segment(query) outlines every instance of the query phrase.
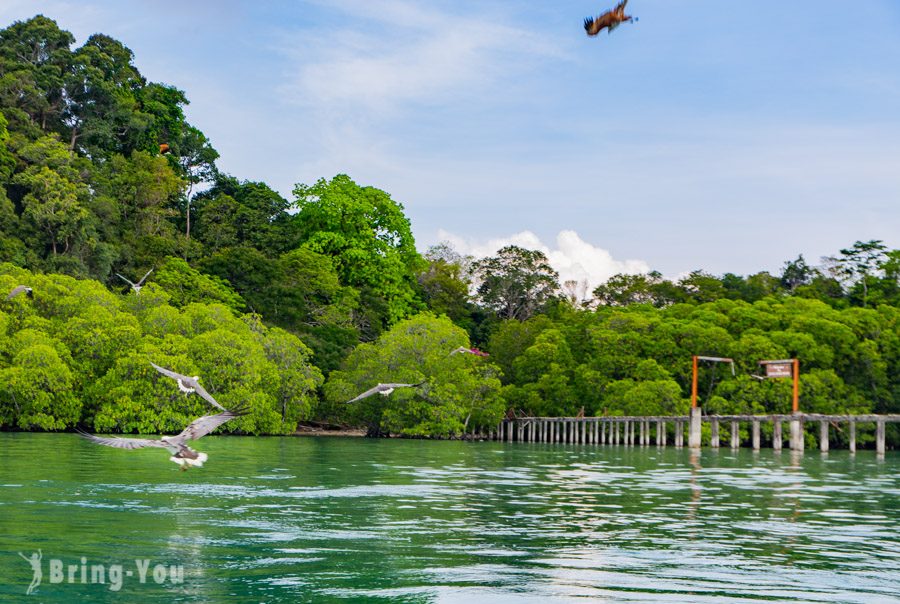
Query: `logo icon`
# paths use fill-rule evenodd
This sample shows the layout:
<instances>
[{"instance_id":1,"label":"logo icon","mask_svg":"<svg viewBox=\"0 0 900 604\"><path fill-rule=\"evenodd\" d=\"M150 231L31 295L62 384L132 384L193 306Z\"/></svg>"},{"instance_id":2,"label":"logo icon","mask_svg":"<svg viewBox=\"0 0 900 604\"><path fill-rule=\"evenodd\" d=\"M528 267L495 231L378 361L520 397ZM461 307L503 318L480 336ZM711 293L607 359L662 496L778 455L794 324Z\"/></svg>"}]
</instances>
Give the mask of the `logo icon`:
<instances>
[{"instance_id":1,"label":"logo icon","mask_svg":"<svg viewBox=\"0 0 900 604\"><path fill-rule=\"evenodd\" d=\"M27 588L26 595L31 595L40 584L42 580L42 570L41 568L42 552L39 548L38 553L33 553L30 557L26 557L23 553L19 552L19 554L32 568L34 575L29 587Z\"/></svg>"}]
</instances>

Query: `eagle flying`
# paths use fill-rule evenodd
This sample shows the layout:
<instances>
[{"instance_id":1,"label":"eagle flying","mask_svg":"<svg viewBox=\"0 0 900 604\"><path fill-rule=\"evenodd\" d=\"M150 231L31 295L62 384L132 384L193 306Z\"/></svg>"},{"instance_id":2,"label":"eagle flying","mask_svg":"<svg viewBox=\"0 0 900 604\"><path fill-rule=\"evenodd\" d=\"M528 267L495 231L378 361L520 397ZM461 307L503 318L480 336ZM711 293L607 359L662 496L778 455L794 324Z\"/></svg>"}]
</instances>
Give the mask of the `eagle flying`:
<instances>
[{"instance_id":1,"label":"eagle flying","mask_svg":"<svg viewBox=\"0 0 900 604\"><path fill-rule=\"evenodd\" d=\"M166 448L172 455L169 460L181 466L182 470L186 470L191 466L201 467L208 458L206 453L196 451L185 443L190 440L197 440L233 418L248 414L244 407L236 410L229 410L213 415L204 416L195 420L176 436L163 436L158 440L152 439L109 437L102 437L78 430L79 435L96 444L129 450L150 447Z\"/></svg>"},{"instance_id":2,"label":"eagle flying","mask_svg":"<svg viewBox=\"0 0 900 604\"><path fill-rule=\"evenodd\" d=\"M584 28L588 36L595 36L601 32L605 27L610 33L623 22L627 21L629 22L633 21L633 17L625 14L625 10L628 0L622 0L615 8L607 11L597 17L588 17L584 19Z\"/></svg>"}]
</instances>

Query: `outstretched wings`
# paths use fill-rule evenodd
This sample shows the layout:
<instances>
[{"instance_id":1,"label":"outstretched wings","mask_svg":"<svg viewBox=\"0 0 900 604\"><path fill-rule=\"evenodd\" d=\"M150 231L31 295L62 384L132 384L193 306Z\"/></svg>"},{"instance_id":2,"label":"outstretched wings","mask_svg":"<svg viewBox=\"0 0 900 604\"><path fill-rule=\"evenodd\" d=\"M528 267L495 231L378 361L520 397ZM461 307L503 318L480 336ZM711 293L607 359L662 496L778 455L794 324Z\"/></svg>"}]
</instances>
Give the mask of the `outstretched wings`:
<instances>
[{"instance_id":1,"label":"outstretched wings","mask_svg":"<svg viewBox=\"0 0 900 604\"><path fill-rule=\"evenodd\" d=\"M176 438L183 440L196 440L208 434L224 423L230 420L247 414L246 408L243 407L235 410L227 410L222 413L200 417L187 426Z\"/></svg>"},{"instance_id":2,"label":"outstretched wings","mask_svg":"<svg viewBox=\"0 0 900 604\"><path fill-rule=\"evenodd\" d=\"M349 404L363 399L378 393L380 393L398 388L421 386L422 382L414 384L402 383L381 383L346 402Z\"/></svg>"},{"instance_id":3,"label":"outstretched wings","mask_svg":"<svg viewBox=\"0 0 900 604\"><path fill-rule=\"evenodd\" d=\"M596 17L588 17L584 19L584 28L589 36L595 36L606 27L610 32L621 24L621 22L628 19L624 13L628 0L622 0L615 8L607 11Z\"/></svg>"},{"instance_id":4,"label":"outstretched wings","mask_svg":"<svg viewBox=\"0 0 900 604\"><path fill-rule=\"evenodd\" d=\"M105 437L100 437L77 429L77 433L82 437L96 444L123 449L135 449L151 447L166 448L166 446L161 440L133 438Z\"/></svg>"},{"instance_id":5,"label":"outstretched wings","mask_svg":"<svg viewBox=\"0 0 900 604\"><path fill-rule=\"evenodd\" d=\"M173 379L181 381L181 383L194 389L195 393L221 410L226 412L226 408L220 404L192 377L183 375L159 366L151 362L151 365L159 372L164 375Z\"/></svg>"}]
</instances>

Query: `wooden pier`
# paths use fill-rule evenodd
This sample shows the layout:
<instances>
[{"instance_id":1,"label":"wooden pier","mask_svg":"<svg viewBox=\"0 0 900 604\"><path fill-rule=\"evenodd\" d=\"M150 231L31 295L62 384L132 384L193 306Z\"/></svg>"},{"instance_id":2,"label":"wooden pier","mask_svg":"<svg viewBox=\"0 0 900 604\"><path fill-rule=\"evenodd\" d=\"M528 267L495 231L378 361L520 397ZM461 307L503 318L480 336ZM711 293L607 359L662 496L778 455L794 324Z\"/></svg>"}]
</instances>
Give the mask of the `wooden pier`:
<instances>
[{"instance_id":1,"label":"wooden pier","mask_svg":"<svg viewBox=\"0 0 900 604\"><path fill-rule=\"evenodd\" d=\"M629 416L573 418L569 417L529 417L504 420L486 436L491 440L510 442L559 443L589 445L666 446L670 443L676 447L700 447L703 443L702 423L708 424L709 428L706 444L714 449L726 446L736 449L747 445L758 451L763 445L763 427L771 425L771 429L765 429L767 443L773 450L781 450L784 443L784 423L788 424L788 445L791 450L802 451L805 445L806 424L818 424L817 438L820 451L829 451L829 440L832 430L846 434L844 439L850 451L856 451L858 430L874 430L875 450L880 454L885 453L885 427L887 423L900 422L900 415L832 415L810 414L770 415L702 415L699 409L693 409L689 416ZM742 427L750 428L742 435Z\"/></svg>"}]
</instances>

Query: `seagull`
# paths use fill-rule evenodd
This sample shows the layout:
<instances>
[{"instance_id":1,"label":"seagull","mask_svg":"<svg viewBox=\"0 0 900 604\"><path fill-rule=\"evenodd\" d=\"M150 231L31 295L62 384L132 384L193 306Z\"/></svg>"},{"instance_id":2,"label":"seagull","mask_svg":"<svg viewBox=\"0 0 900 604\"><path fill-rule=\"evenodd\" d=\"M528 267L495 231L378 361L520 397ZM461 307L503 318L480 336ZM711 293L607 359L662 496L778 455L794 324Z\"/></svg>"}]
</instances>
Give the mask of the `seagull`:
<instances>
[{"instance_id":1,"label":"seagull","mask_svg":"<svg viewBox=\"0 0 900 604\"><path fill-rule=\"evenodd\" d=\"M123 280L129 283L136 294L140 294L140 290L142 289L144 281L153 271L152 267L136 284L118 273L114 273Z\"/></svg>"},{"instance_id":2,"label":"seagull","mask_svg":"<svg viewBox=\"0 0 900 604\"><path fill-rule=\"evenodd\" d=\"M195 393L221 410L226 411L226 409L213 398L199 383L199 376L186 376L164 368L157 365L151 362L150 364L160 373L176 380L179 390L186 394Z\"/></svg>"},{"instance_id":3,"label":"seagull","mask_svg":"<svg viewBox=\"0 0 900 604\"><path fill-rule=\"evenodd\" d=\"M180 434L173 436L163 436L158 440L152 439L109 437L101 437L77 429L79 435L96 444L129 450L150 447L166 448L172 455L169 460L181 466L182 471L188 470L190 466L201 467L208 458L207 454L193 449L185 444L190 440L197 440L211 432L221 425L234 418L246 415L247 411L243 408L233 411L227 410L222 413L200 417L188 425Z\"/></svg>"},{"instance_id":4,"label":"seagull","mask_svg":"<svg viewBox=\"0 0 900 604\"><path fill-rule=\"evenodd\" d=\"M469 348L461 346L450 352L451 356L455 354L461 353L470 354L481 357L489 356L489 354L480 350L476 348Z\"/></svg>"},{"instance_id":5,"label":"seagull","mask_svg":"<svg viewBox=\"0 0 900 604\"><path fill-rule=\"evenodd\" d=\"M634 18L625 14L625 10L628 0L622 0L615 8L607 11L597 17L588 17L584 19L584 28L588 36L595 36L601 32L604 28L608 29L609 34L622 23L626 21L631 22Z\"/></svg>"},{"instance_id":6,"label":"seagull","mask_svg":"<svg viewBox=\"0 0 900 604\"><path fill-rule=\"evenodd\" d=\"M349 404L371 396L377 393L386 396L390 395L396 388L411 387L417 387L425 382L420 382L415 384L399 383L380 383L347 402Z\"/></svg>"},{"instance_id":7,"label":"seagull","mask_svg":"<svg viewBox=\"0 0 900 604\"><path fill-rule=\"evenodd\" d=\"M29 298L33 298L33 290L30 286L21 285L14 288L9 294L6 299L10 300L23 293L26 293Z\"/></svg>"}]
</instances>

